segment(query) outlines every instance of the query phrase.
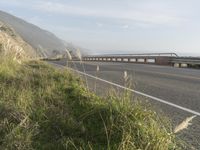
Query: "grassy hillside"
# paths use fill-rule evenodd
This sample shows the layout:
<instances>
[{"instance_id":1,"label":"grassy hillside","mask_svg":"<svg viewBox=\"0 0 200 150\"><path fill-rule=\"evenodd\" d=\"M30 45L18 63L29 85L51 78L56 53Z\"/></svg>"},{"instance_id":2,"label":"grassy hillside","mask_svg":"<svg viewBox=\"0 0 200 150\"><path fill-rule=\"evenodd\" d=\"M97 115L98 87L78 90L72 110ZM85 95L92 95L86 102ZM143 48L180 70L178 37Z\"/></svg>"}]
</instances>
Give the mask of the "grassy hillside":
<instances>
[{"instance_id":1,"label":"grassy hillside","mask_svg":"<svg viewBox=\"0 0 200 150\"><path fill-rule=\"evenodd\" d=\"M131 103L129 97L125 96L121 98L110 96L104 99L96 96L85 89L80 79L76 77L70 72L56 69L44 63L34 61L24 63L20 65L8 59L5 60L1 59L0 62L0 149L17 149L21 150L34 149L45 149L49 150L62 149L82 149L98 150L103 149L118 150L133 150L137 149L148 150L167 150L178 149L174 136L169 125L154 112L141 103Z\"/></svg>"}]
</instances>

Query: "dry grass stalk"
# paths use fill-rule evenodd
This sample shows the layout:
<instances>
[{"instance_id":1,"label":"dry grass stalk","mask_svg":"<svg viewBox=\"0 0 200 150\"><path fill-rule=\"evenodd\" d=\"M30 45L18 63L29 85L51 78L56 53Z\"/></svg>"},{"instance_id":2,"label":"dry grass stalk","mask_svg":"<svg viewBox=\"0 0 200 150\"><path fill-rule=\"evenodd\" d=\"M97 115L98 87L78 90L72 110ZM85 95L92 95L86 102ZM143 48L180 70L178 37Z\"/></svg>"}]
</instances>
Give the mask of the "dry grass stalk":
<instances>
[{"instance_id":1,"label":"dry grass stalk","mask_svg":"<svg viewBox=\"0 0 200 150\"><path fill-rule=\"evenodd\" d=\"M192 116L187 118L185 120L177 126L175 127L174 132L175 133L177 133L185 129L187 129L189 125L191 125L190 121L191 122L196 116Z\"/></svg>"},{"instance_id":2,"label":"dry grass stalk","mask_svg":"<svg viewBox=\"0 0 200 150\"><path fill-rule=\"evenodd\" d=\"M67 56L68 60L72 60L72 57L69 51L66 49Z\"/></svg>"},{"instance_id":3,"label":"dry grass stalk","mask_svg":"<svg viewBox=\"0 0 200 150\"><path fill-rule=\"evenodd\" d=\"M4 58L5 57L9 56L10 57L17 62L21 64L22 59L26 58L26 55L24 50L21 46L21 45L16 42L18 41L16 41L10 37L10 36L5 33L1 33L0 36L0 42L2 45L1 54Z\"/></svg>"},{"instance_id":4,"label":"dry grass stalk","mask_svg":"<svg viewBox=\"0 0 200 150\"><path fill-rule=\"evenodd\" d=\"M100 65L97 65L96 70L96 77L98 77L98 73L100 69L99 66ZM96 94L97 90L96 91L97 88L97 84L96 86L97 82L97 79L95 77L95 82L94 89Z\"/></svg>"},{"instance_id":5,"label":"dry grass stalk","mask_svg":"<svg viewBox=\"0 0 200 150\"><path fill-rule=\"evenodd\" d=\"M80 65L82 65L83 71L86 75L85 67L84 64L82 60L82 55L79 49L76 50L76 55L77 57L80 61ZM84 75L85 76L86 86L89 91L89 89L88 82L87 77L88 76Z\"/></svg>"},{"instance_id":6,"label":"dry grass stalk","mask_svg":"<svg viewBox=\"0 0 200 150\"><path fill-rule=\"evenodd\" d=\"M128 79L128 75L127 71L124 71L124 77L125 83Z\"/></svg>"},{"instance_id":7,"label":"dry grass stalk","mask_svg":"<svg viewBox=\"0 0 200 150\"><path fill-rule=\"evenodd\" d=\"M100 69L99 70L99 66L98 64L96 70L98 73Z\"/></svg>"},{"instance_id":8,"label":"dry grass stalk","mask_svg":"<svg viewBox=\"0 0 200 150\"><path fill-rule=\"evenodd\" d=\"M82 56L80 50L78 48L76 51L76 54L79 60L82 60Z\"/></svg>"}]
</instances>

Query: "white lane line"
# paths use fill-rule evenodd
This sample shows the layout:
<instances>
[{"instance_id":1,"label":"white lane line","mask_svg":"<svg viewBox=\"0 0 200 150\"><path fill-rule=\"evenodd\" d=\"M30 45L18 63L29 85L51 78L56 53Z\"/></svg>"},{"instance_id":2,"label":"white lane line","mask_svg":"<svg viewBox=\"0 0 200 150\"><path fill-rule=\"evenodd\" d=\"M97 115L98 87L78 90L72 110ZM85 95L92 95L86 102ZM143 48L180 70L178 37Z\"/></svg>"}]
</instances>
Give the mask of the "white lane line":
<instances>
[{"instance_id":1,"label":"white lane line","mask_svg":"<svg viewBox=\"0 0 200 150\"><path fill-rule=\"evenodd\" d=\"M151 99L155 101L161 102L162 103L179 109L195 115L200 116L200 113L190 109L186 108L170 102L164 100L150 95L140 92L136 90L131 89L120 85L106 80L93 76L77 70L71 69L73 68L65 67L68 68L70 70L74 71L83 75L86 75L87 76L98 80L109 84L120 88L123 89L130 91L137 94ZM58 65L61 66L63 65Z\"/></svg>"}]
</instances>

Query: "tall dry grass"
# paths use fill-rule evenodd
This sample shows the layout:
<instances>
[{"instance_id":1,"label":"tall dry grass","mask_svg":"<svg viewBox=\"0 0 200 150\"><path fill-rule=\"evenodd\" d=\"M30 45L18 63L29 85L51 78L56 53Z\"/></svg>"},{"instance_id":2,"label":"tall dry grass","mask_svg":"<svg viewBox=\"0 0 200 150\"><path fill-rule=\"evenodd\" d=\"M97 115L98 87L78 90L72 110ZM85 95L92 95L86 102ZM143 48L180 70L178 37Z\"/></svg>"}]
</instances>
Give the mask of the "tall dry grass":
<instances>
[{"instance_id":1,"label":"tall dry grass","mask_svg":"<svg viewBox=\"0 0 200 150\"><path fill-rule=\"evenodd\" d=\"M20 62L28 57L27 56L25 52L21 46L19 46L19 44L11 38L10 37L10 36L5 33L0 33L0 42L1 46L0 47L0 51L1 57L9 57L18 62L18 63L22 63Z\"/></svg>"}]
</instances>

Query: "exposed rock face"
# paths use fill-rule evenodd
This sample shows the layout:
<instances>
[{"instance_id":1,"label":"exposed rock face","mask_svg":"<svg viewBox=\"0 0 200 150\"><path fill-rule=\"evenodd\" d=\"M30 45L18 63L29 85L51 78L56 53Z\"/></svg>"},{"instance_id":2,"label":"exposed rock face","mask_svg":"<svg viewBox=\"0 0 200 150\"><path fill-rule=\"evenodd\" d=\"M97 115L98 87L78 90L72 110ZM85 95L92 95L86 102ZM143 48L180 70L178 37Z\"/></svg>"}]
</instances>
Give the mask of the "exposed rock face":
<instances>
[{"instance_id":1,"label":"exposed rock face","mask_svg":"<svg viewBox=\"0 0 200 150\"><path fill-rule=\"evenodd\" d=\"M26 42L37 52L35 53L39 53L39 55L43 55L43 57L53 57L55 56L55 52L56 50L56 54L63 54L64 51L65 53L65 45L62 40L58 38L53 34L36 26L25 21L21 19L11 15L2 11L0 11L0 21L4 23L5 24L9 25L9 27L12 27L12 31L11 31L8 30L10 29L6 29L7 35L8 33L11 37L15 35L14 33L12 36L12 32L13 30L14 31ZM1 32L2 31L6 30L3 28L5 27L1 28Z\"/></svg>"},{"instance_id":2,"label":"exposed rock face","mask_svg":"<svg viewBox=\"0 0 200 150\"><path fill-rule=\"evenodd\" d=\"M8 56L13 58L14 59L19 60L24 59L28 59L33 58L40 57L33 48L22 39L12 28L5 24L1 22L0 23L0 51L1 57Z\"/></svg>"}]
</instances>

